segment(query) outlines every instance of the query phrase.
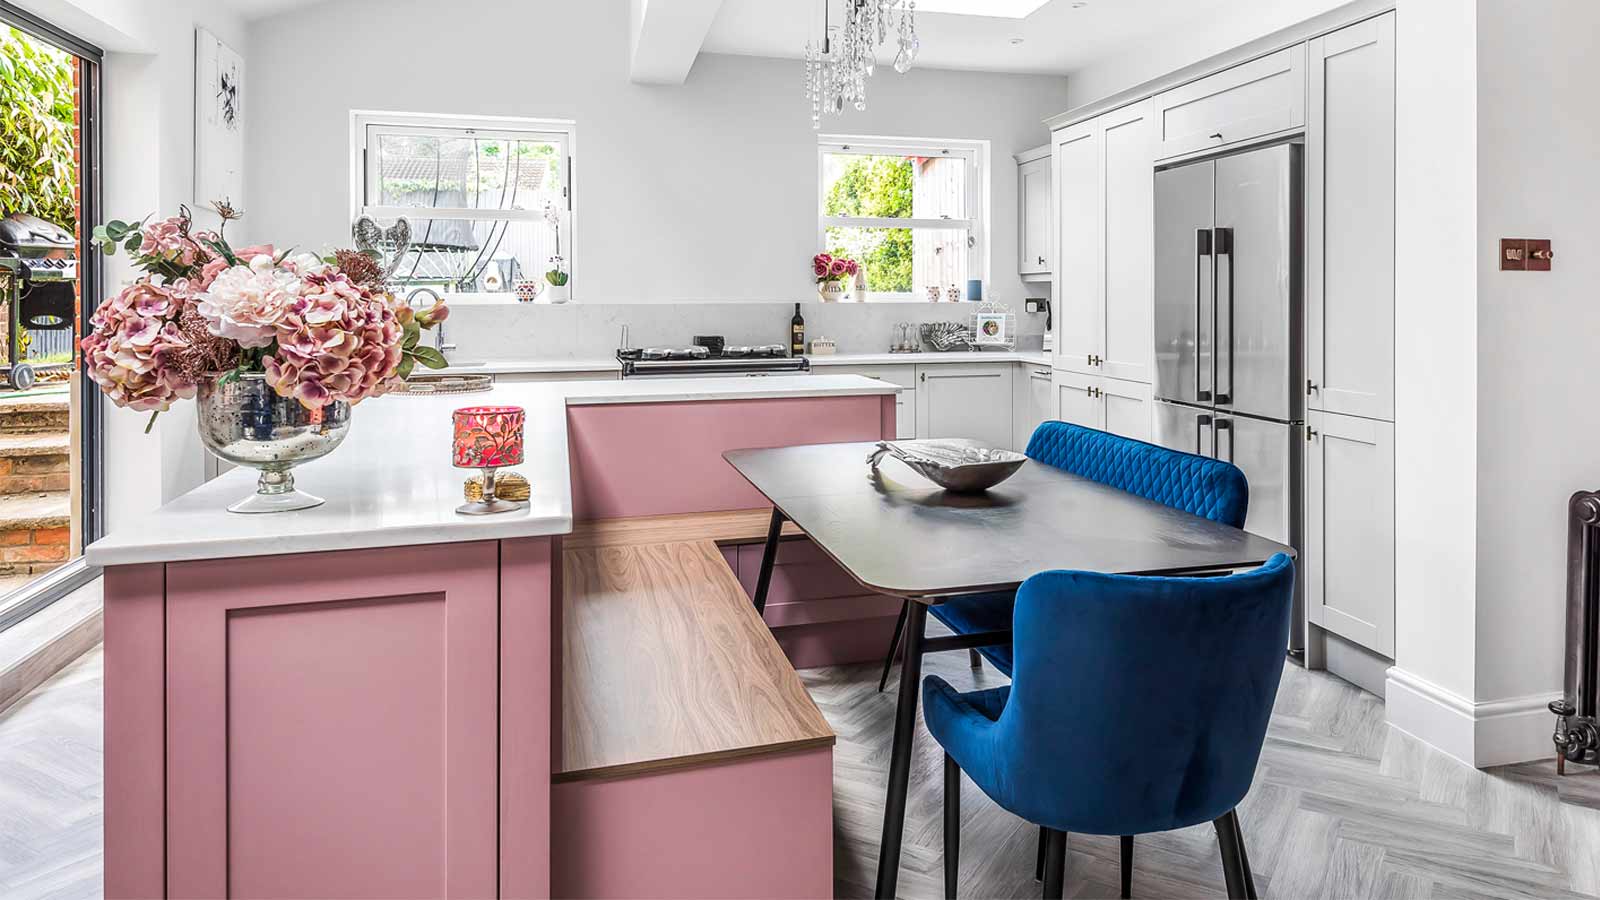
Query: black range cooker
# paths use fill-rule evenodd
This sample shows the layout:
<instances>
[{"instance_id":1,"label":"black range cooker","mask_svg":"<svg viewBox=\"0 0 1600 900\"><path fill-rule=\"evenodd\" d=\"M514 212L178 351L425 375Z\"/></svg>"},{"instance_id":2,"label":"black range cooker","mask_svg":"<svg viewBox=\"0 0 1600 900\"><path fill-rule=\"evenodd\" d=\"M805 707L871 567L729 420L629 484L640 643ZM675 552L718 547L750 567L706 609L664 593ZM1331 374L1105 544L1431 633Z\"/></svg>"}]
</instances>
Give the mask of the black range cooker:
<instances>
[{"instance_id":1,"label":"black range cooker","mask_svg":"<svg viewBox=\"0 0 1600 900\"><path fill-rule=\"evenodd\" d=\"M784 345L736 346L709 341L713 346L633 348L618 349L616 356L622 364L622 378L655 377L722 377L809 373L811 364L806 357L790 357Z\"/></svg>"}]
</instances>

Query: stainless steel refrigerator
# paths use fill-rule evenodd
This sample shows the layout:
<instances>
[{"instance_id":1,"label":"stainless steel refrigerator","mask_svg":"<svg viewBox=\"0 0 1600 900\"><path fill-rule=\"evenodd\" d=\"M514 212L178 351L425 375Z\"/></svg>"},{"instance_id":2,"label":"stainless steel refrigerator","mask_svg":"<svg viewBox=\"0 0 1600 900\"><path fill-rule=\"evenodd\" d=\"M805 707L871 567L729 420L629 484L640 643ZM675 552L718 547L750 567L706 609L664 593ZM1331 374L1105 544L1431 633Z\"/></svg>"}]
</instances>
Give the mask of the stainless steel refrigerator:
<instances>
[{"instance_id":1,"label":"stainless steel refrigerator","mask_svg":"<svg viewBox=\"0 0 1600 900\"><path fill-rule=\"evenodd\" d=\"M1301 548L1301 486L1304 434L1302 324L1302 147L1297 144L1282 144L1155 171L1155 443L1230 461L1246 474L1250 492L1246 530ZM1304 591L1297 588L1290 651L1304 650Z\"/></svg>"}]
</instances>

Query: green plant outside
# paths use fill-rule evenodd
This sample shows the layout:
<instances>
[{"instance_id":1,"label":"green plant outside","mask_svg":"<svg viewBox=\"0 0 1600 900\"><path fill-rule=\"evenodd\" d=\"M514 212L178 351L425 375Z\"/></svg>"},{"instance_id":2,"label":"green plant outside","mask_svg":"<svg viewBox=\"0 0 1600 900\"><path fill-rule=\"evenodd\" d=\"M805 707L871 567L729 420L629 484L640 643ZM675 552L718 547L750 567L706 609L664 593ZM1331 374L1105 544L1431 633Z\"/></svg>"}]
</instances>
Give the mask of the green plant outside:
<instances>
[{"instance_id":1,"label":"green plant outside","mask_svg":"<svg viewBox=\"0 0 1600 900\"><path fill-rule=\"evenodd\" d=\"M913 208L913 162L908 158L883 156L860 156L850 161L830 188L825 203L825 215L833 216L910 218ZM870 229L830 227L827 232L829 253L857 260L865 269L868 289L877 293L913 291L913 238L910 228Z\"/></svg>"},{"instance_id":2,"label":"green plant outside","mask_svg":"<svg viewBox=\"0 0 1600 900\"><path fill-rule=\"evenodd\" d=\"M74 117L73 58L63 51L34 40L13 28L0 29L0 210L32 214L72 230L76 227L73 193L77 175L74 153Z\"/></svg>"}]
</instances>

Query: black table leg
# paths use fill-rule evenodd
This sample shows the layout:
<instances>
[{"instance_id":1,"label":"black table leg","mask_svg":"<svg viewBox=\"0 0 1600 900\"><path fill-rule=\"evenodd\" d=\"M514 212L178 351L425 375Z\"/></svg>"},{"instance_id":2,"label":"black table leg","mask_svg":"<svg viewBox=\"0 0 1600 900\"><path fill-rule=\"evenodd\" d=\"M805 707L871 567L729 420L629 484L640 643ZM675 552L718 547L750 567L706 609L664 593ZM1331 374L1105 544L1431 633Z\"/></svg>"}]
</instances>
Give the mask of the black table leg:
<instances>
[{"instance_id":1,"label":"black table leg","mask_svg":"<svg viewBox=\"0 0 1600 900\"><path fill-rule=\"evenodd\" d=\"M928 606L918 602L910 602L904 634L901 677L880 850L875 898L894 898L896 893L910 766L920 690L923 644Z\"/></svg>"},{"instance_id":2,"label":"black table leg","mask_svg":"<svg viewBox=\"0 0 1600 900\"><path fill-rule=\"evenodd\" d=\"M786 516L774 506L765 545L761 567L754 596L754 605L757 612L763 614L782 530Z\"/></svg>"}]
</instances>

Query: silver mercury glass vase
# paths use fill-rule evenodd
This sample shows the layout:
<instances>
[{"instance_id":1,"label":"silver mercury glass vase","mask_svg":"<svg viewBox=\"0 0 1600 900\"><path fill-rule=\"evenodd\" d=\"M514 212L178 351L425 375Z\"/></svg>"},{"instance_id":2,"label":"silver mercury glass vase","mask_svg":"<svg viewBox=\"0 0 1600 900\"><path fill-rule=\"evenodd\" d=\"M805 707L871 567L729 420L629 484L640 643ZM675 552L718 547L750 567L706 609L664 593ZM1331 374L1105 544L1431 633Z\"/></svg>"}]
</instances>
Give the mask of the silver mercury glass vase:
<instances>
[{"instance_id":1,"label":"silver mercury glass vase","mask_svg":"<svg viewBox=\"0 0 1600 900\"><path fill-rule=\"evenodd\" d=\"M214 455L232 464L260 470L257 492L228 507L230 512L251 514L281 512L320 506L325 500L295 489L292 467L325 456L339 446L349 431L351 410L348 402L336 401L316 410L308 409L295 399L279 397L262 374L247 374L219 383L220 375L202 380L198 393L198 427L203 443Z\"/></svg>"}]
</instances>

